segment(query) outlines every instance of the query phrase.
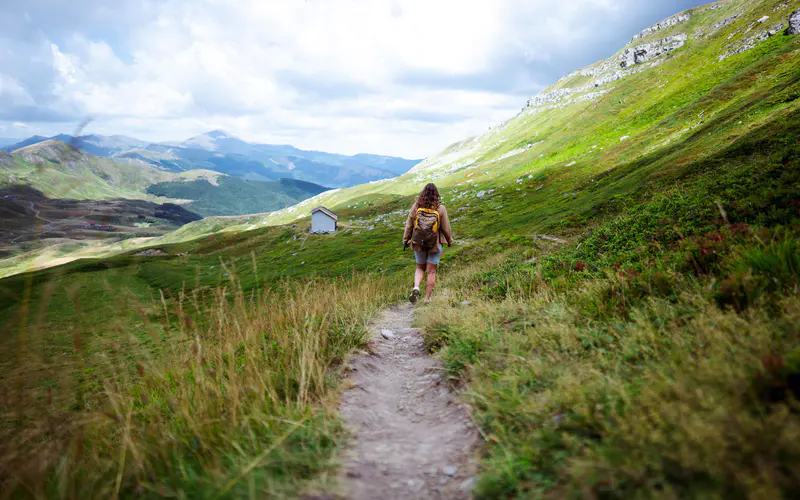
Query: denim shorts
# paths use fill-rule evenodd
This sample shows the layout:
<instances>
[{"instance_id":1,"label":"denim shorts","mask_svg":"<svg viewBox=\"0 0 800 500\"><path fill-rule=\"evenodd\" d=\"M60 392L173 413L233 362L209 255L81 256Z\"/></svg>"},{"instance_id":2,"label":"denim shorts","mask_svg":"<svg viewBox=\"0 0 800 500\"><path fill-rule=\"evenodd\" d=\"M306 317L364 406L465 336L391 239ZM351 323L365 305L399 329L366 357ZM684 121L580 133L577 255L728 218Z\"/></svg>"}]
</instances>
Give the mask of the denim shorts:
<instances>
[{"instance_id":1,"label":"denim shorts","mask_svg":"<svg viewBox=\"0 0 800 500\"><path fill-rule=\"evenodd\" d=\"M435 265L438 265L443 254L443 247L440 243L438 252L430 252L414 251L415 256L416 264L421 265L427 263Z\"/></svg>"}]
</instances>

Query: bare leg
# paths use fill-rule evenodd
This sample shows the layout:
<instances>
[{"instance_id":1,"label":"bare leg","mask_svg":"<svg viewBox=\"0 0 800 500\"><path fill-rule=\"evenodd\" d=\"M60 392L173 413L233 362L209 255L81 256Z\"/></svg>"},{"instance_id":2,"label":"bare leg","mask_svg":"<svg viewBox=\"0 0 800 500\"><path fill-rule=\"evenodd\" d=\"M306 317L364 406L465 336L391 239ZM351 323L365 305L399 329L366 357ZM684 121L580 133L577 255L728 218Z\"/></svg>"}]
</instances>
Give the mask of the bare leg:
<instances>
[{"instance_id":1,"label":"bare leg","mask_svg":"<svg viewBox=\"0 0 800 500\"><path fill-rule=\"evenodd\" d=\"M436 281L437 269L437 265L429 263L427 263L427 271L426 294L426 300L429 301L431 300L431 295L435 286Z\"/></svg>"},{"instance_id":2,"label":"bare leg","mask_svg":"<svg viewBox=\"0 0 800 500\"><path fill-rule=\"evenodd\" d=\"M419 287L424 277L425 268L425 264L418 264L417 263L415 272L414 285L415 287Z\"/></svg>"}]
</instances>

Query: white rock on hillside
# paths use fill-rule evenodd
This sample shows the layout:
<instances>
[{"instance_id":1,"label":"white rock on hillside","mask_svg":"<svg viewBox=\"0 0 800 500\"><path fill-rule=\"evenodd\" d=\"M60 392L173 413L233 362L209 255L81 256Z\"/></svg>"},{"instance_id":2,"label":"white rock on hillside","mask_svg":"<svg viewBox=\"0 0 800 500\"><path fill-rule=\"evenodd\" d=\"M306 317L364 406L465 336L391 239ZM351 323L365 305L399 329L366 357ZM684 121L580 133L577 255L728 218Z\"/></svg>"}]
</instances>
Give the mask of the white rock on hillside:
<instances>
[{"instance_id":1,"label":"white rock on hillside","mask_svg":"<svg viewBox=\"0 0 800 500\"><path fill-rule=\"evenodd\" d=\"M625 50L620 57L620 67L627 68L667 54L674 51L683 46L688 38L686 34L681 33L677 35L667 37L658 41L644 44L631 48Z\"/></svg>"},{"instance_id":2,"label":"white rock on hillside","mask_svg":"<svg viewBox=\"0 0 800 500\"><path fill-rule=\"evenodd\" d=\"M642 31L633 37L631 41L632 42L645 37L650 34L667 28L689 20L690 18L689 14L685 13L673 16L650 27Z\"/></svg>"},{"instance_id":3,"label":"white rock on hillside","mask_svg":"<svg viewBox=\"0 0 800 500\"><path fill-rule=\"evenodd\" d=\"M788 35L795 35L800 34L800 9L796 9L790 16L789 21L789 28L787 32Z\"/></svg>"},{"instance_id":4,"label":"white rock on hillside","mask_svg":"<svg viewBox=\"0 0 800 500\"><path fill-rule=\"evenodd\" d=\"M738 42L738 43L735 42L727 46L729 50L725 53L720 55L717 59L718 63L728 58L752 49L759 44L782 31L785 27L785 23L779 23L766 30L762 30L747 38Z\"/></svg>"}]
</instances>

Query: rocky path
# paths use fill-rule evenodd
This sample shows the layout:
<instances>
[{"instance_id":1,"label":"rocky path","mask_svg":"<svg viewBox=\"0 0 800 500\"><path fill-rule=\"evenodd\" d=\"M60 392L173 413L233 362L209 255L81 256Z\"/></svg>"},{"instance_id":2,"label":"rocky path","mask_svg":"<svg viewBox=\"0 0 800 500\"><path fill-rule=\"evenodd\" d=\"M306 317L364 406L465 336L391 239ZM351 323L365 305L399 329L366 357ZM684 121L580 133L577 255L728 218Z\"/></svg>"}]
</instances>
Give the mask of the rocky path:
<instances>
[{"instance_id":1,"label":"rocky path","mask_svg":"<svg viewBox=\"0 0 800 500\"><path fill-rule=\"evenodd\" d=\"M377 499L465 499L471 497L475 464L472 454L479 437L465 406L459 403L445 382L441 366L425 350L419 329L411 328L413 309L409 304L385 310L373 327L374 338L371 342L371 353L358 356L350 362L352 387L342 396L341 413L355 437L344 458L345 463L342 492L345 498L356 500Z\"/></svg>"}]
</instances>

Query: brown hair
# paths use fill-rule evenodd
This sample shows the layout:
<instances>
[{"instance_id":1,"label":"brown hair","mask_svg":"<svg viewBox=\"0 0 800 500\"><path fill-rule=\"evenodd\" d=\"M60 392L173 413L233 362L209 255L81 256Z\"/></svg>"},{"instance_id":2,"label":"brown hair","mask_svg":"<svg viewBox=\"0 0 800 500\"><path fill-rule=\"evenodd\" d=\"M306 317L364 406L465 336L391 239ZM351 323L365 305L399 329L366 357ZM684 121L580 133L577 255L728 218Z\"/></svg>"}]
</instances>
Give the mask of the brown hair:
<instances>
[{"instance_id":1,"label":"brown hair","mask_svg":"<svg viewBox=\"0 0 800 500\"><path fill-rule=\"evenodd\" d=\"M417 204L421 208L437 210L440 204L440 196L437 188L433 183L429 183L424 187L419 196Z\"/></svg>"}]
</instances>

